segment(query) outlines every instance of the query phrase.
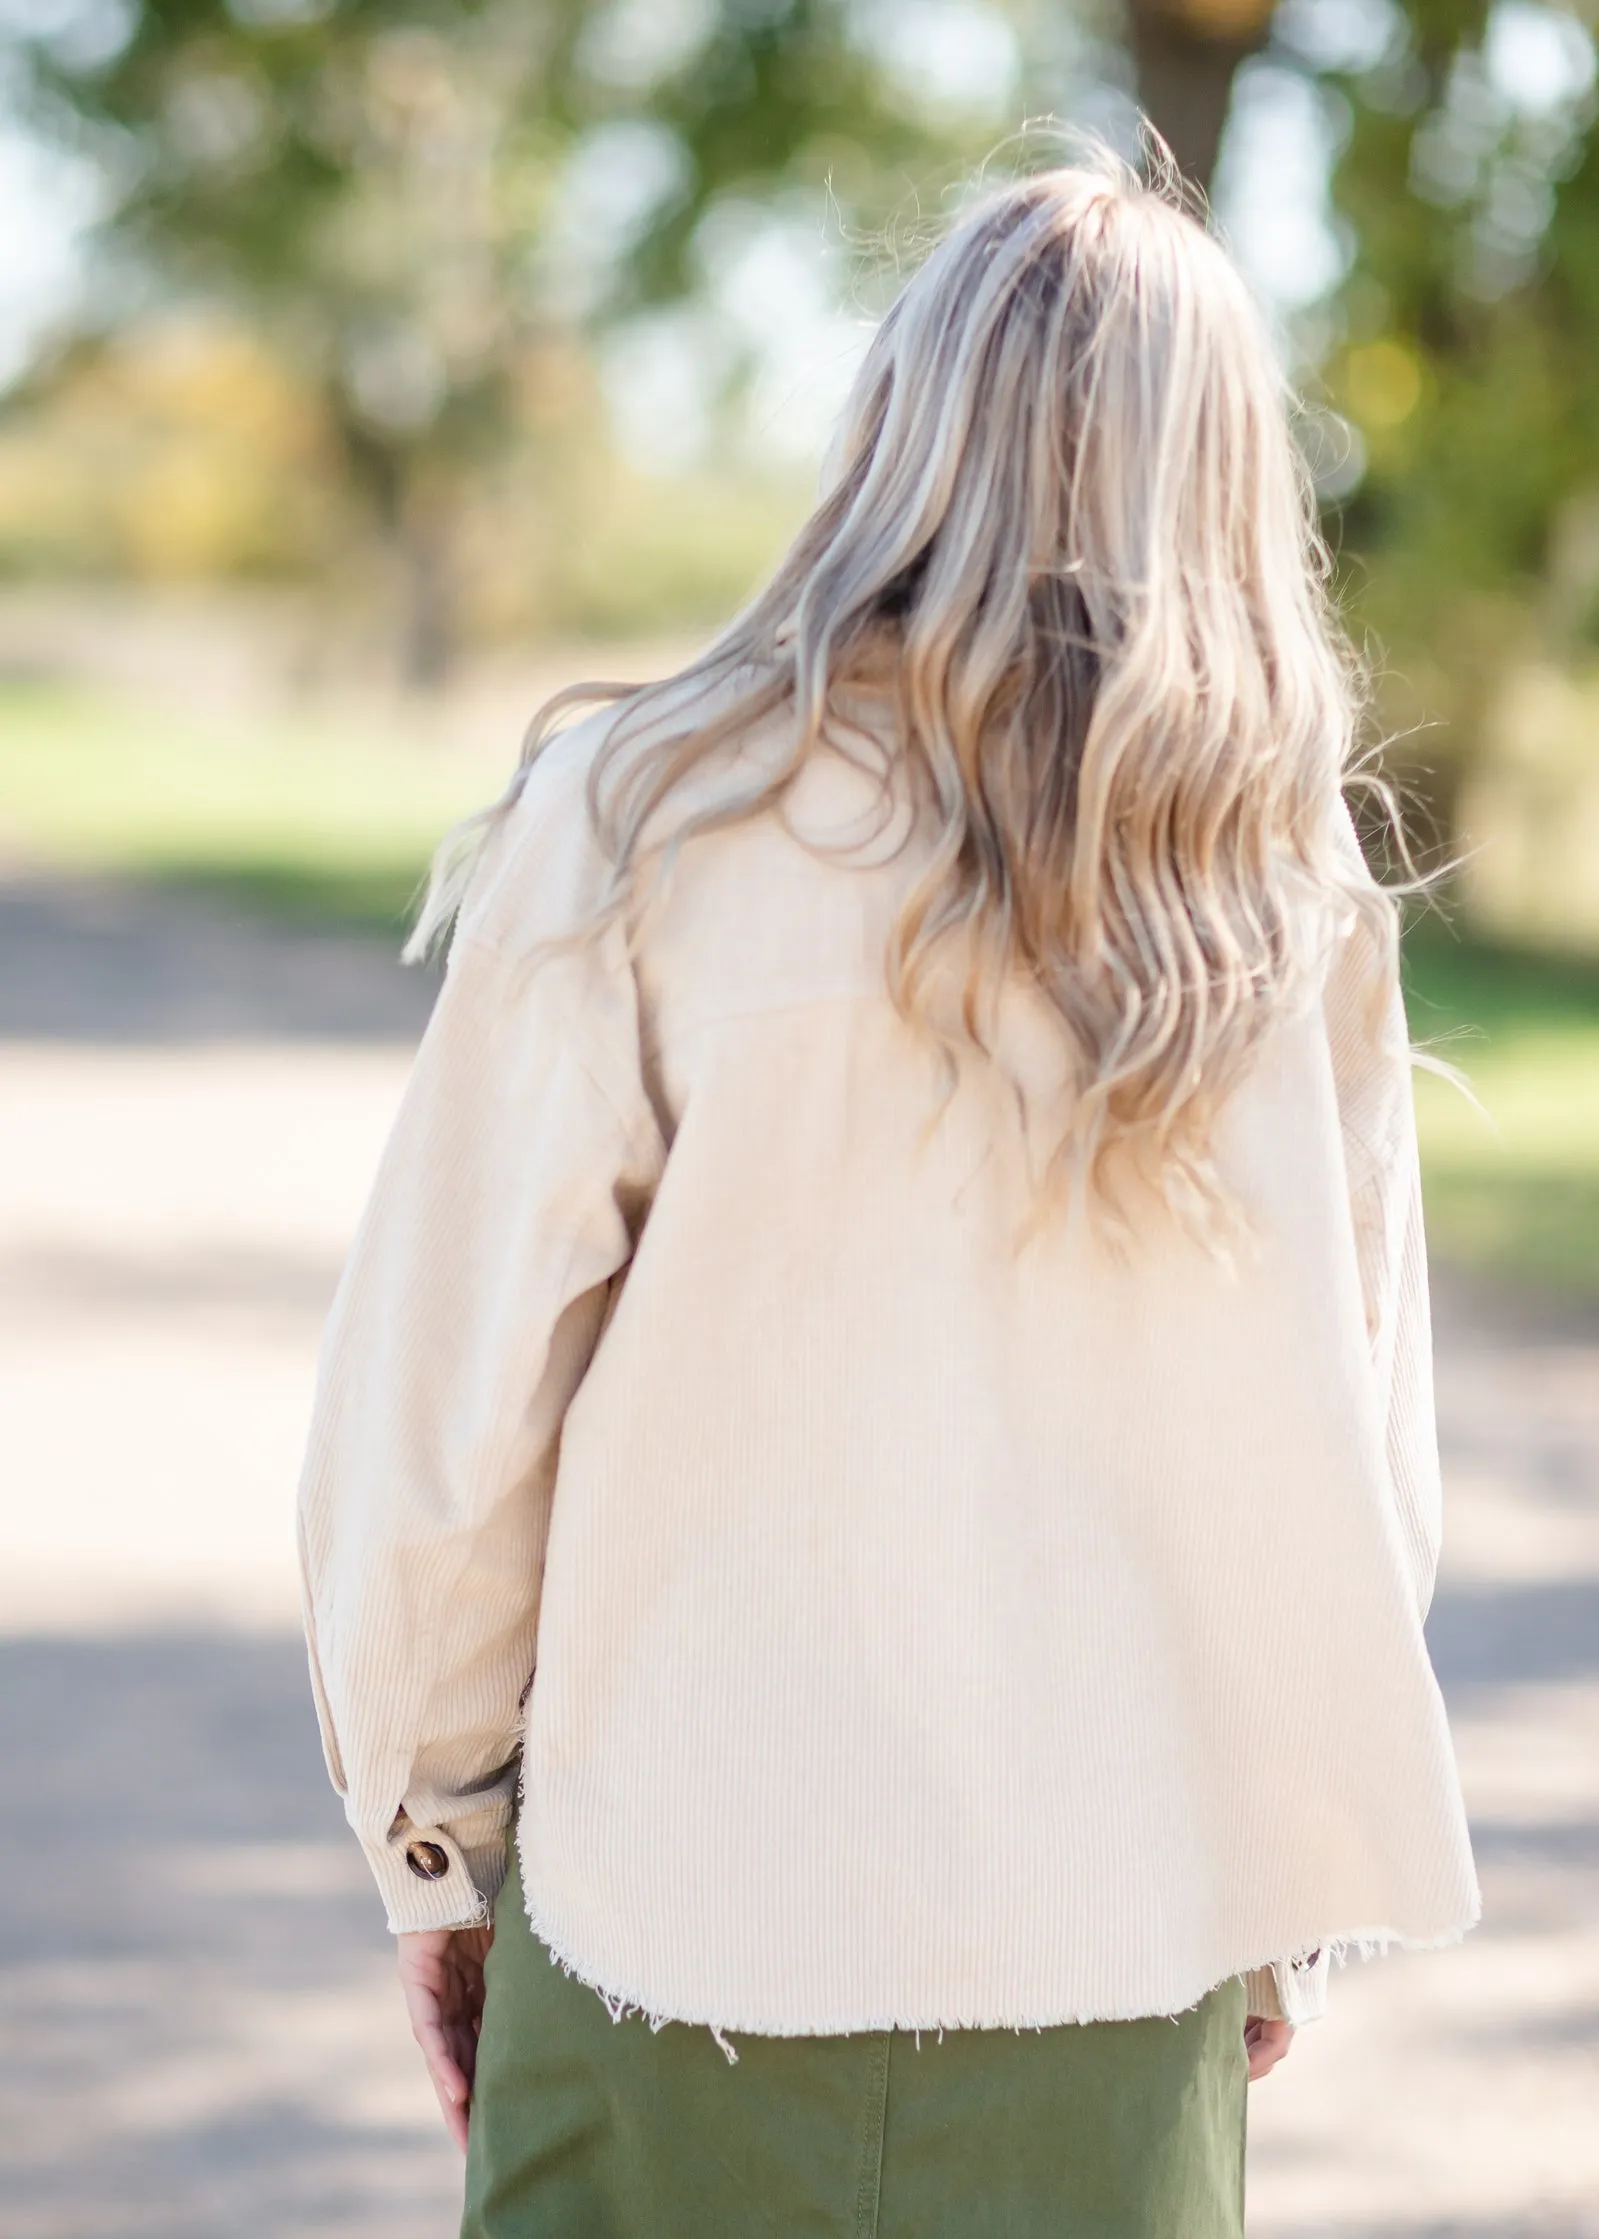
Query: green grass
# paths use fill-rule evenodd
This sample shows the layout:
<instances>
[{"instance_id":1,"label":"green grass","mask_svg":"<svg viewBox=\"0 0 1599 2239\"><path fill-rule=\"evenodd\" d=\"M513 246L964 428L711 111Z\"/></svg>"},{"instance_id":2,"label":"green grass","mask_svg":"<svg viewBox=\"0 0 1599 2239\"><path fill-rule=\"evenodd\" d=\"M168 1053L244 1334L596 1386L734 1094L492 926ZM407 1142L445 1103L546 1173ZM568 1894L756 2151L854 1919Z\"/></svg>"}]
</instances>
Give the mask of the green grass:
<instances>
[{"instance_id":1,"label":"green grass","mask_svg":"<svg viewBox=\"0 0 1599 2239\"><path fill-rule=\"evenodd\" d=\"M313 720L237 726L54 688L0 690L0 851L17 858L224 891L267 912L397 930L434 842L454 818L491 796L506 775L514 742L493 739L471 753L384 734L378 714L335 732ZM1429 921L1406 944L1412 1034L1467 1073L1482 1110L1437 1078L1417 1082L1430 1237L1436 1256L1495 1277L1599 1297L1599 970L1456 940Z\"/></svg>"},{"instance_id":2,"label":"green grass","mask_svg":"<svg viewBox=\"0 0 1599 2239\"><path fill-rule=\"evenodd\" d=\"M1592 1297L1599 1296L1599 967L1451 939L1429 924L1417 930L1406 946L1409 1013L1414 1039L1467 1075L1477 1106L1447 1081L1422 1075L1417 1087L1430 1243L1435 1256L1489 1275Z\"/></svg>"},{"instance_id":3,"label":"green grass","mask_svg":"<svg viewBox=\"0 0 1599 2239\"><path fill-rule=\"evenodd\" d=\"M9 858L228 892L274 913L394 929L402 922L433 845L454 820L499 790L514 756L514 741L499 740L469 754L427 741L410 725L404 737L385 736L378 711L337 732L315 718L236 724L48 686L0 690L0 847Z\"/></svg>"}]
</instances>

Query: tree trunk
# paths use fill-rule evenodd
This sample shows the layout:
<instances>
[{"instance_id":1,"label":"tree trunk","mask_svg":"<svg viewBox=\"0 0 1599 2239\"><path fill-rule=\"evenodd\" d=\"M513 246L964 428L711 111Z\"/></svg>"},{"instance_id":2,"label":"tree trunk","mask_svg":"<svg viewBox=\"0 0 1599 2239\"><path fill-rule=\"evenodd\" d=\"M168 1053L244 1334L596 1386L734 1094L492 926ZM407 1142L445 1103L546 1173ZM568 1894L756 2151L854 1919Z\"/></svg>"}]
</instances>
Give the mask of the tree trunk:
<instances>
[{"instance_id":1,"label":"tree trunk","mask_svg":"<svg viewBox=\"0 0 1599 2239\"><path fill-rule=\"evenodd\" d=\"M334 397L340 432L354 477L365 497L390 559L396 614L395 662L403 684L418 691L434 688L447 680L459 649L459 618L455 564L455 497L447 470L421 444L383 437L342 408L342 398Z\"/></svg>"},{"instance_id":2,"label":"tree trunk","mask_svg":"<svg viewBox=\"0 0 1599 2239\"><path fill-rule=\"evenodd\" d=\"M1128 30L1143 109L1166 142L1185 177L1208 192L1228 111L1233 78L1239 64L1263 45L1269 32L1271 6L1258 0L1127 0Z\"/></svg>"},{"instance_id":3,"label":"tree trunk","mask_svg":"<svg viewBox=\"0 0 1599 2239\"><path fill-rule=\"evenodd\" d=\"M399 527L399 549L403 569L401 663L404 682L413 689L429 691L447 680L459 651L453 560L448 524L435 505L408 506Z\"/></svg>"}]
</instances>

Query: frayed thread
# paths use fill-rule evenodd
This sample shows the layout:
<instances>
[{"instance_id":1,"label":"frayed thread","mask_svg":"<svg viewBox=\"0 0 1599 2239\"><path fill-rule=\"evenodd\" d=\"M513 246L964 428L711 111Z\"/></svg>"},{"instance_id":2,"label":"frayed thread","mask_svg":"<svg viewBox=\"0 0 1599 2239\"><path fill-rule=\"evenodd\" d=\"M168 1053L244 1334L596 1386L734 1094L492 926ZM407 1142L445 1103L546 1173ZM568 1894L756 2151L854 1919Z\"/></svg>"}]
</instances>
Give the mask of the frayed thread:
<instances>
[{"instance_id":1,"label":"frayed thread","mask_svg":"<svg viewBox=\"0 0 1599 2239\"><path fill-rule=\"evenodd\" d=\"M550 1965L596 1996L614 2025L633 2019L643 2021L654 2035L678 2021L677 2017L653 2011L609 1990L585 1976L538 1931L544 1943ZM704 2024L729 2065L738 2065L739 2053L726 2032L718 2025Z\"/></svg>"},{"instance_id":2,"label":"frayed thread","mask_svg":"<svg viewBox=\"0 0 1599 2239\"><path fill-rule=\"evenodd\" d=\"M1458 1927L1431 1938L1416 1938L1388 1929L1349 1933L1343 1936L1325 1939L1320 1948L1327 1952L1332 1962L1343 1968L1352 1956L1362 1961L1385 1957L1394 1950L1418 1952L1438 1951L1458 1946L1481 1919L1480 1900L1469 1921Z\"/></svg>"},{"instance_id":3,"label":"frayed thread","mask_svg":"<svg viewBox=\"0 0 1599 2239\"><path fill-rule=\"evenodd\" d=\"M629 2019L642 2020L656 2035L677 2017L653 2011L609 1990L585 1975L557 1949L534 1923L535 1929L544 1945L549 1963L568 1978L594 1994L605 2009L613 2025Z\"/></svg>"}]
</instances>

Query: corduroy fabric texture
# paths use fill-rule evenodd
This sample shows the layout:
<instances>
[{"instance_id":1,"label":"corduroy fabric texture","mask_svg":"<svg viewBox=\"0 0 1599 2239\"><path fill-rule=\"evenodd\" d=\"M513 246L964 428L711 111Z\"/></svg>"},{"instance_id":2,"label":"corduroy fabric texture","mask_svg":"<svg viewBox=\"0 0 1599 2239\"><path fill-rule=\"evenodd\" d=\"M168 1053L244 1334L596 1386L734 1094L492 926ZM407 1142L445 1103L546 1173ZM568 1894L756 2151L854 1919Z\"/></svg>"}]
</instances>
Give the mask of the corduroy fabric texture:
<instances>
[{"instance_id":1,"label":"corduroy fabric texture","mask_svg":"<svg viewBox=\"0 0 1599 2239\"><path fill-rule=\"evenodd\" d=\"M301 1504L308 1626L328 1759L398 1930L472 1920L496 1890L513 1815L533 1925L580 1975L649 2013L780 2035L907 2027L1043 2025L1177 2012L1246 1969L1312 2011L1334 1947L1450 1941L1478 1912L1452 1747L1422 1634L1441 1521L1420 1200L1402 1005L1354 931L1330 929L1324 992L1276 1031L1224 1116L1217 1156L1245 1223L1230 1262L1200 1249L1149 1204L1120 1256L1075 1212L1015 1249L1040 1151L999 1071L968 1065L936 1124L939 1066L886 995L883 950L922 841L890 827L854 863L825 860L772 818L691 842L633 957L622 939L535 956L588 913L606 873L584 807L593 722L549 747L475 881L440 996L327 1328ZM1068 1089L1059 1036L1021 984L999 1019L1000 1050L1047 1119ZM811 836L860 837L862 778L828 754L808 765L789 818ZM437 1847L436 1879L407 1864L419 1838Z\"/></svg>"},{"instance_id":2,"label":"corduroy fabric texture","mask_svg":"<svg viewBox=\"0 0 1599 2239\"><path fill-rule=\"evenodd\" d=\"M470 2123L464 2239L952 2239L1242 2239L1246 2092L1242 1985L1230 1981L1180 2017L1019 2032L987 2031L728 2040L734 2063L704 2029L613 2018L593 1992L565 1976L529 1929L514 1874L499 1899Z\"/></svg>"}]
</instances>

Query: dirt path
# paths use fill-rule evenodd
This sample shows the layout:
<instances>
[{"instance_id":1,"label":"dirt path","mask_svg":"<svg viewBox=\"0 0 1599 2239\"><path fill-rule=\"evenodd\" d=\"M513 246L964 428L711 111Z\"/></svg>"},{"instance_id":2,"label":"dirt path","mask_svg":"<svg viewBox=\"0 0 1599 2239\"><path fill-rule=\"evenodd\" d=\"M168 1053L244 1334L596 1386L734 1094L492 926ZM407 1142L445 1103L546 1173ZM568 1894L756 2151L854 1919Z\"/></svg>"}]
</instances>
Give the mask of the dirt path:
<instances>
[{"instance_id":1,"label":"dirt path","mask_svg":"<svg viewBox=\"0 0 1599 2239\"><path fill-rule=\"evenodd\" d=\"M0 1503L0 1780L16 1803L0 1904L0 1975L13 2050L0 2106L0 2239L449 2239L459 2183L398 2017L385 1934L320 1767L296 1629L288 1510L318 1324L428 997L371 944L261 933L218 912L98 886L0 889L0 1389L9 1464ZM1599 1321L1543 1320L1445 1286L1440 1307L1440 1387L1452 1496L1446 1573L1431 1627L1467 1780L1489 1911L1462 1952L1346 1969L1333 2008L1252 2104L1252 2231L1265 2239L1599 2239L1599 1345Z\"/></svg>"}]
</instances>

